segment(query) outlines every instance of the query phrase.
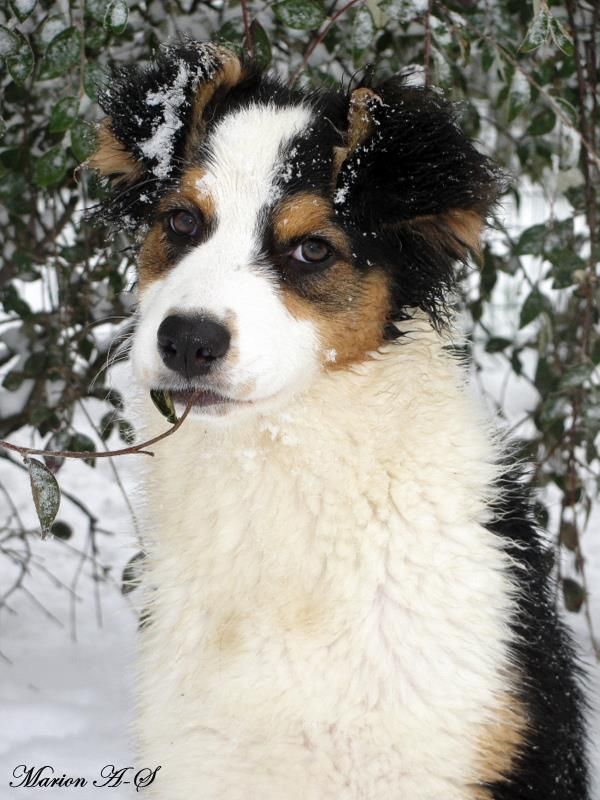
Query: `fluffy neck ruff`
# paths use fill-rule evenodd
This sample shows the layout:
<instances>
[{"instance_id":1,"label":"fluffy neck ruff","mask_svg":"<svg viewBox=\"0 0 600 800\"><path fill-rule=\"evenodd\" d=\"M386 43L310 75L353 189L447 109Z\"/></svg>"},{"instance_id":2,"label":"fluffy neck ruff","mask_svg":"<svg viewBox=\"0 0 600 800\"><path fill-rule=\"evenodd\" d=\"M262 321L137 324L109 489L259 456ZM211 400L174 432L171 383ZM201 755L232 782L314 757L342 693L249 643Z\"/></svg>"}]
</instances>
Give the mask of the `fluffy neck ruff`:
<instances>
[{"instance_id":1,"label":"fluffy neck ruff","mask_svg":"<svg viewBox=\"0 0 600 800\"><path fill-rule=\"evenodd\" d=\"M331 786L332 797L390 797L394 787L406 796L471 798L460 789L481 775L481 740L496 736L494 724L506 699L511 588L501 542L484 528L487 502L496 474L494 449L464 390L461 372L428 326L412 322L411 332L353 371L327 374L283 411L222 432L191 424L161 443L146 475L148 559L145 581L151 621L142 638L139 731L144 757L163 759L175 784L195 759L215 778L203 785L206 797L220 797L235 764L245 796L305 798ZM344 769L331 775L316 762L307 773L304 761L313 746L340 766L352 754L357 795L338 784ZM263 786L265 763L274 780Z\"/></svg>"}]
</instances>

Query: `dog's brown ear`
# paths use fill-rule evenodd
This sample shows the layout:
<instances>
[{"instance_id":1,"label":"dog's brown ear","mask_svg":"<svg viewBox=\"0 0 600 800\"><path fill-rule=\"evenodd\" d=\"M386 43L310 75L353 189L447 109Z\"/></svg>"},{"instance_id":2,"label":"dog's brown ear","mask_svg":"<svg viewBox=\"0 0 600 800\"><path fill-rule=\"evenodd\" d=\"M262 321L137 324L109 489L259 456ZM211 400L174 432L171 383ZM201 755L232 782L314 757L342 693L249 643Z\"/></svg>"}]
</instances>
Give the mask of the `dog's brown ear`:
<instances>
[{"instance_id":1,"label":"dog's brown ear","mask_svg":"<svg viewBox=\"0 0 600 800\"><path fill-rule=\"evenodd\" d=\"M345 146L335 153L335 180L333 200L337 215L350 226L363 232L371 243L368 258L375 256L392 272L394 284L394 304L398 309L415 306L423 308L435 319L440 319L447 292L455 284L455 261L466 261L470 253L479 253L481 231L487 215L505 185L505 176L489 159L477 150L460 129L453 107L433 90L405 85L401 79L392 79L374 88L360 87L348 99L348 123Z\"/></svg>"},{"instance_id":2,"label":"dog's brown ear","mask_svg":"<svg viewBox=\"0 0 600 800\"><path fill-rule=\"evenodd\" d=\"M374 103L382 103L381 98L371 89L364 86L355 90L350 94L344 146L335 148L333 170L333 179L335 184L343 164L359 146L365 142L373 132L373 118L370 110Z\"/></svg>"},{"instance_id":3,"label":"dog's brown ear","mask_svg":"<svg viewBox=\"0 0 600 800\"><path fill-rule=\"evenodd\" d=\"M207 106L215 101L218 97L222 97L242 80L244 72L241 62L235 54L221 46L216 47L219 59L219 65L211 79L204 82L196 88L193 102L192 115L188 139L185 146L186 155L191 155L203 137L206 125L205 114Z\"/></svg>"},{"instance_id":4,"label":"dog's brown ear","mask_svg":"<svg viewBox=\"0 0 600 800\"><path fill-rule=\"evenodd\" d=\"M187 40L180 43L162 48L151 65L140 67L136 65L117 68L99 93L99 102L108 117L99 125L97 149L88 162L117 192L99 208L98 217L135 229L170 185L177 179L184 161L193 154L204 134L206 106L218 95L224 94L242 78L243 68L237 56L225 47L212 43L204 44Z\"/></svg>"},{"instance_id":5,"label":"dog's brown ear","mask_svg":"<svg viewBox=\"0 0 600 800\"><path fill-rule=\"evenodd\" d=\"M468 251L478 252L480 232L486 215L502 187L502 175L487 158L478 152L460 130L451 107L441 96L430 90L405 86L397 79L386 82L376 89L361 87L350 94L346 147L336 152L336 191L334 198L339 213L361 215L372 227L406 225L435 240L455 258L466 258Z\"/></svg>"},{"instance_id":6,"label":"dog's brown ear","mask_svg":"<svg viewBox=\"0 0 600 800\"><path fill-rule=\"evenodd\" d=\"M97 131L97 143L95 152L88 159L86 165L98 172L100 176L107 178L115 184L135 183L142 173L141 165L135 160L133 156L115 136L111 131L111 118L105 118L100 124Z\"/></svg>"}]
</instances>

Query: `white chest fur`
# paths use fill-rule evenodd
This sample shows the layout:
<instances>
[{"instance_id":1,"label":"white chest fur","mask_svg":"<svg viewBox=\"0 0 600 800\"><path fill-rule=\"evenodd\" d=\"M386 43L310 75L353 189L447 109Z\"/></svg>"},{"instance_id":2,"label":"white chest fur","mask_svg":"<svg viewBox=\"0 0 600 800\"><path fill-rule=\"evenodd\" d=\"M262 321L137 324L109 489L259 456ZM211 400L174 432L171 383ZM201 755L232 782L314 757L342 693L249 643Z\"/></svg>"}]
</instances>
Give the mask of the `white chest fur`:
<instances>
[{"instance_id":1,"label":"white chest fur","mask_svg":"<svg viewBox=\"0 0 600 800\"><path fill-rule=\"evenodd\" d=\"M152 622L142 635L139 732L143 763L163 765L154 790L161 800L392 800L472 800L477 772L477 748L483 727L492 719L505 689L510 587L499 542L482 525L494 475L495 451L462 388L459 371L442 350L437 337L423 328L355 371L327 375L285 411L226 432L208 431L194 421L160 445L147 477L148 569L145 580Z\"/></svg>"}]
</instances>

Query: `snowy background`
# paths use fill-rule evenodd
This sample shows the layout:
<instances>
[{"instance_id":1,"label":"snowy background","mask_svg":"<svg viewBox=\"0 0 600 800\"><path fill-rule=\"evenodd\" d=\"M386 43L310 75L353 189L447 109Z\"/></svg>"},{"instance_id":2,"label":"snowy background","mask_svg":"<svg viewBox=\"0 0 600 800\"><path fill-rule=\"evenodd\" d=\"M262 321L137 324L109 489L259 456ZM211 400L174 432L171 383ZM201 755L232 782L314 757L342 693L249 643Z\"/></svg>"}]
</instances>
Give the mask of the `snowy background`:
<instances>
[{"instance_id":1,"label":"snowy background","mask_svg":"<svg viewBox=\"0 0 600 800\"><path fill-rule=\"evenodd\" d=\"M144 767L152 765L134 763L128 731L133 705L134 657L138 609L134 608L135 594L123 596L120 589L122 569L137 551L135 516L131 506L136 504L135 476L140 456L126 456L113 462L98 460L95 469L78 462L66 463L60 473L60 485L84 502L101 521L102 532L97 533L100 556L95 560L89 550L88 518L64 496L58 518L72 525L74 536L69 540L32 541L31 572L24 589L13 594L0 614L0 800L22 797L64 798L67 789L12 789L7 786L16 765L53 765L59 775L88 778L90 785L74 793L83 798L104 797L107 790L93 788L91 782L105 765ZM518 423L533 403L532 389L526 382L510 376L500 356L481 354L484 366L473 385L490 408L501 398L509 424ZM589 676L590 715L593 738L589 754L596 767L600 766L600 665L595 663L583 614L567 614L567 621L574 630ZM507 283L502 275L495 290L495 302L489 322L498 335L516 336L520 298L513 282ZM600 629L600 508L595 508L584 541L593 620ZM26 474L0 460L0 478L26 527L36 527ZM508 221L519 229L543 220L546 207L542 198L533 197L516 220L507 208ZM122 363L110 371L113 386L127 395L130 379L130 369ZM4 559L0 561L0 591L15 576ZM132 787L112 788L109 797L120 800L135 796ZM90 435L102 447L97 435L83 415L77 419L77 429ZM101 406L91 399L85 403L92 420L98 417ZM0 388L0 404L14 403L14 394ZM6 516L5 498L0 495L0 511ZM29 444L38 440L19 439L16 443ZM116 436L108 444L119 446ZM593 796L600 797L600 787Z\"/></svg>"}]
</instances>

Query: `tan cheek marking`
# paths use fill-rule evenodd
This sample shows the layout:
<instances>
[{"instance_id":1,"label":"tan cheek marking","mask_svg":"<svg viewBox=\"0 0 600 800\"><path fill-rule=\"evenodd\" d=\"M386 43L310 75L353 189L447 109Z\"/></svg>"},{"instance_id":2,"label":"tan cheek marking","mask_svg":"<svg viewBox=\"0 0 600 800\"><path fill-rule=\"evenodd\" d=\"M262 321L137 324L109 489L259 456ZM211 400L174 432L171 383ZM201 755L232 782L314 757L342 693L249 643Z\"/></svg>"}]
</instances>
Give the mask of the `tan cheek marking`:
<instances>
[{"instance_id":1,"label":"tan cheek marking","mask_svg":"<svg viewBox=\"0 0 600 800\"><path fill-rule=\"evenodd\" d=\"M159 204L159 213L175 208L179 202L186 201L196 206L200 211L207 222L213 221L215 214L214 200L209 193L198 189L198 184L204 177L206 173L200 168L193 168L186 171L182 176L179 191L166 196ZM168 266L165 234L161 223L156 223L149 232L140 251L138 262L139 283L141 288L164 274Z\"/></svg>"},{"instance_id":2,"label":"tan cheek marking","mask_svg":"<svg viewBox=\"0 0 600 800\"><path fill-rule=\"evenodd\" d=\"M527 729L526 714L520 702L513 696L507 693L502 705L497 714L497 718L485 725L479 738L477 762L476 768L478 779L481 783L493 783L501 780L511 773L516 758L524 742Z\"/></svg>"},{"instance_id":3,"label":"tan cheek marking","mask_svg":"<svg viewBox=\"0 0 600 800\"><path fill-rule=\"evenodd\" d=\"M149 232L145 239L140 251L138 258L138 277L139 287L142 291L148 284L164 275L168 261L165 244L165 235L161 225L158 222Z\"/></svg>"},{"instance_id":4,"label":"tan cheek marking","mask_svg":"<svg viewBox=\"0 0 600 800\"><path fill-rule=\"evenodd\" d=\"M106 118L100 125L97 132L97 147L86 163L89 167L99 172L103 176L113 176L114 183L133 183L141 177L141 167L124 148L112 133L110 129L110 118Z\"/></svg>"},{"instance_id":5,"label":"tan cheek marking","mask_svg":"<svg viewBox=\"0 0 600 800\"><path fill-rule=\"evenodd\" d=\"M311 300L301 297L296 291L283 287L283 300L289 312L296 318L312 322L320 336L324 369L333 371L343 369L365 360L381 346L390 303L388 281L383 271L374 271L365 277L357 276L351 266L342 262L333 267L329 273L315 279L321 281L322 292L330 299L334 294L338 299L339 311L323 307L318 300Z\"/></svg>"}]
</instances>

